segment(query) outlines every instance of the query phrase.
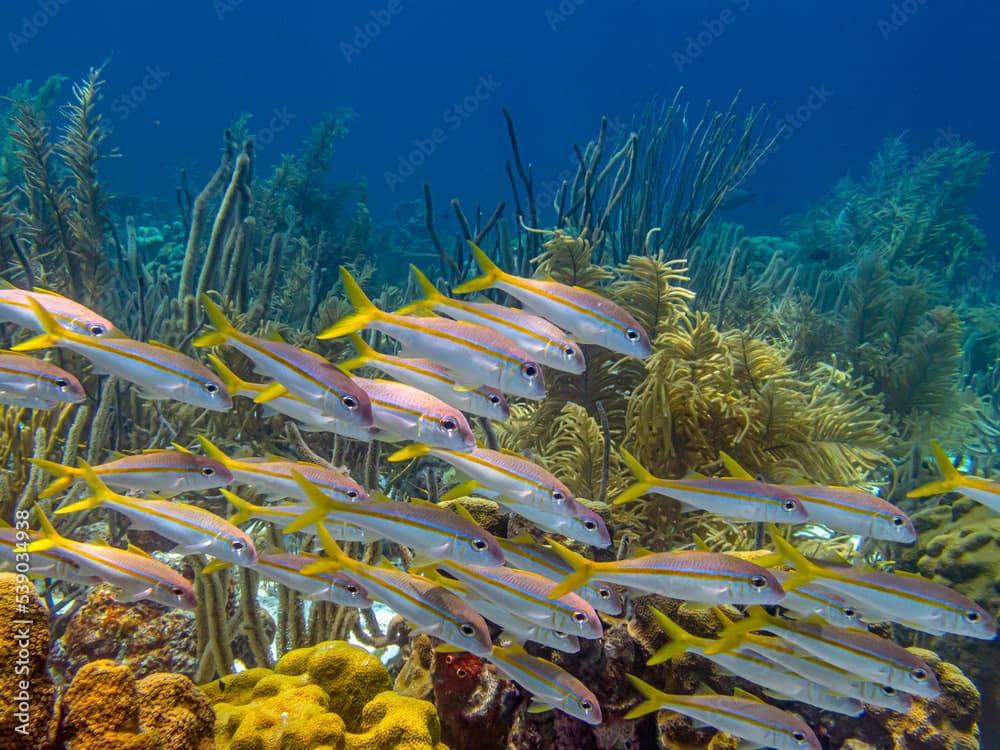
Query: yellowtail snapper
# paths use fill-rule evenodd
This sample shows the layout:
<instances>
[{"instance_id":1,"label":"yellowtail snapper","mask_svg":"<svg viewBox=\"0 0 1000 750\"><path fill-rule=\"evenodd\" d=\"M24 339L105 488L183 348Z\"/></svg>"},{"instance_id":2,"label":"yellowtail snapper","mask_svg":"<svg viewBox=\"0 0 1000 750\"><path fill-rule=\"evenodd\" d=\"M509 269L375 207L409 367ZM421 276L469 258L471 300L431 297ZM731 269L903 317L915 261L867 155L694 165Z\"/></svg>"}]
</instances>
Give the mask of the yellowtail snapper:
<instances>
[{"instance_id":1,"label":"yellowtail snapper","mask_svg":"<svg viewBox=\"0 0 1000 750\"><path fill-rule=\"evenodd\" d=\"M453 291L458 295L493 288L500 289L518 299L527 309L551 322L559 328L570 333L578 343L595 344L619 353L644 359L651 356L653 350L647 332L628 312L612 301L592 291L554 281L524 278L505 273L474 243L469 242L474 256L484 275L456 286Z\"/></svg>"},{"instance_id":2,"label":"yellowtail snapper","mask_svg":"<svg viewBox=\"0 0 1000 750\"><path fill-rule=\"evenodd\" d=\"M29 544L26 550L30 553L52 550L76 567L81 574L109 584L122 592L118 599L125 602L147 599L169 607L195 611L198 603L192 583L167 565L156 560L137 548L131 546L124 550L101 544L91 544L74 541L60 535L51 524L41 509L35 505L41 529L41 538Z\"/></svg>"},{"instance_id":3,"label":"yellowtail snapper","mask_svg":"<svg viewBox=\"0 0 1000 750\"><path fill-rule=\"evenodd\" d=\"M79 380L72 374L46 361L23 354L0 352L0 403L18 407L47 410L66 404L79 403L86 399L86 394Z\"/></svg>"},{"instance_id":4,"label":"yellowtail snapper","mask_svg":"<svg viewBox=\"0 0 1000 750\"><path fill-rule=\"evenodd\" d=\"M359 355L341 363L339 368L349 372L366 365L370 366L402 382L435 396L446 403L467 413L498 421L506 421L509 417L509 405L502 391L486 386L466 387L452 371L430 359L406 358L376 352L357 334L351 334L349 338Z\"/></svg>"},{"instance_id":5,"label":"yellowtail snapper","mask_svg":"<svg viewBox=\"0 0 1000 750\"><path fill-rule=\"evenodd\" d=\"M232 407L232 399L219 378L199 362L176 350L161 344L139 342L126 338L96 337L78 333L63 327L32 297L29 301L45 333L12 347L16 351L27 351L51 347L64 347L91 360L96 373L115 375L138 386L143 398L176 400L213 411L229 411Z\"/></svg>"},{"instance_id":6,"label":"yellowtail snapper","mask_svg":"<svg viewBox=\"0 0 1000 750\"><path fill-rule=\"evenodd\" d=\"M270 524L280 529L284 529L307 513L314 510L315 505L309 501L264 506L253 504L229 491L221 490L224 496L237 511L227 520L232 524L239 525L251 520L259 520ZM324 516L320 521L335 540L368 543L380 540L381 536L368 530Z\"/></svg>"},{"instance_id":7,"label":"yellowtail snapper","mask_svg":"<svg viewBox=\"0 0 1000 750\"><path fill-rule=\"evenodd\" d=\"M222 463L207 457L180 450L154 450L120 458L106 463L90 467L103 483L113 488L154 492L162 497L170 497L186 492L201 492L225 486L233 481L234 477ZM75 481L84 481L84 468L67 466L46 460L31 459L35 465L58 478L42 491L38 497L46 498L64 491Z\"/></svg>"},{"instance_id":8,"label":"yellowtail snapper","mask_svg":"<svg viewBox=\"0 0 1000 750\"><path fill-rule=\"evenodd\" d=\"M545 391L541 367L508 338L484 326L435 317L409 317L379 310L364 293L348 271L341 267L341 277L348 298L356 312L340 321L319 335L320 339L336 338L367 328L380 331L400 342L403 356L408 357L414 354L432 359L455 373L464 386L490 385L506 393L536 400L544 399Z\"/></svg>"},{"instance_id":9,"label":"yellowtail snapper","mask_svg":"<svg viewBox=\"0 0 1000 750\"><path fill-rule=\"evenodd\" d=\"M598 580L649 593L701 603L728 604L779 604L784 596L784 590L770 571L749 561L727 555L697 551L652 553L633 558L604 562L594 562L551 539L550 543L573 570L555 588L550 595L557 596L576 589L590 580Z\"/></svg>"},{"instance_id":10,"label":"yellowtail snapper","mask_svg":"<svg viewBox=\"0 0 1000 750\"><path fill-rule=\"evenodd\" d=\"M906 494L908 498L917 498L952 492L958 492L986 506L996 513L1000 513L1000 483L985 478L959 473L939 443L931 441L935 461L942 476L940 480L923 485Z\"/></svg>"},{"instance_id":11,"label":"yellowtail snapper","mask_svg":"<svg viewBox=\"0 0 1000 750\"><path fill-rule=\"evenodd\" d=\"M356 427L368 427L372 425L371 405L363 390L335 366L317 354L291 345L279 340L264 339L240 332L226 318L219 307L206 295L202 300L210 320L216 331L197 338L193 344L200 347L228 344L239 351L252 361L256 372L275 381L254 398L259 403L265 403L274 398L290 393L318 407L323 413Z\"/></svg>"},{"instance_id":12,"label":"yellowtail snapper","mask_svg":"<svg viewBox=\"0 0 1000 750\"><path fill-rule=\"evenodd\" d=\"M687 716L699 723L714 727L747 741L747 747L766 747L778 750L822 750L822 746L809 726L798 716L761 701L750 694L738 689L735 696L718 695L704 688L694 695L673 695L662 692L635 676L628 675L629 679L645 700L627 713L625 719L633 719L661 710L669 710Z\"/></svg>"},{"instance_id":13,"label":"yellowtail snapper","mask_svg":"<svg viewBox=\"0 0 1000 750\"><path fill-rule=\"evenodd\" d=\"M363 528L434 558L438 557L492 566L503 565L503 553L494 536L467 518L429 503L419 502L403 503L386 499L354 503L348 503L332 500L298 472L293 470L293 475L308 498L315 506L314 510L306 513L285 528L284 533L288 534L303 529L330 514L338 520Z\"/></svg>"},{"instance_id":14,"label":"yellowtail snapper","mask_svg":"<svg viewBox=\"0 0 1000 750\"><path fill-rule=\"evenodd\" d=\"M317 528L319 537L328 556L304 568L302 574L313 575L328 571L345 571L365 588L370 597L385 604L396 613L418 626L414 632L425 633L478 656L488 656L492 647L488 626L484 619L454 593L426 579L402 571L387 563L380 566L373 566L354 559L344 553L322 525Z\"/></svg>"},{"instance_id":15,"label":"yellowtail snapper","mask_svg":"<svg viewBox=\"0 0 1000 750\"><path fill-rule=\"evenodd\" d=\"M586 367L585 358L579 345L569 339L566 333L545 319L517 309L486 302L470 302L450 298L438 291L427 277L415 266L411 264L410 268L421 288L425 298L396 311L401 314L417 311L442 314L456 320L483 325L507 337L540 363L551 368L576 374L584 373Z\"/></svg>"},{"instance_id":16,"label":"yellowtail snapper","mask_svg":"<svg viewBox=\"0 0 1000 750\"><path fill-rule=\"evenodd\" d=\"M21 327L41 333L46 331L31 302L33 301L49 313L61 328L83 335L97 337L112 335L120 335L110 321L81 304L53 292L37 289L30 291L13 288L0 289L0 322L10 322Z\"/></svg>"}]
</instances>

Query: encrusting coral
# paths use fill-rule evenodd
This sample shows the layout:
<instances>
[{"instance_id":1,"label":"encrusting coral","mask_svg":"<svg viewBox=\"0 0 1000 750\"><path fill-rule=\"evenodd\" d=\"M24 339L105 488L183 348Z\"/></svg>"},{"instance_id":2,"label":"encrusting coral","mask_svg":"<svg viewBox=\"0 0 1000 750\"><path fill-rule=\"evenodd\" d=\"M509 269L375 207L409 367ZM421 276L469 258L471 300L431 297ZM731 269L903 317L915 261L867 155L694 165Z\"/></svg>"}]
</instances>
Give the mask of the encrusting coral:
<instances>
[{"instance_id":1,"label":"encrusting coral","mask_svg":"<svg viewBox=\"0 0 1000 750\"><path fill-rule=\"evenodd\" d=\"M216 711L216 743L219 750L342 750L443 750L440 722L433 704L393 693L389 674L378 658L366 651L342 641L330 641L288 652L277 663L274 670L259 668L225 677L201 687Z\"/></svg>"}]
</instances>

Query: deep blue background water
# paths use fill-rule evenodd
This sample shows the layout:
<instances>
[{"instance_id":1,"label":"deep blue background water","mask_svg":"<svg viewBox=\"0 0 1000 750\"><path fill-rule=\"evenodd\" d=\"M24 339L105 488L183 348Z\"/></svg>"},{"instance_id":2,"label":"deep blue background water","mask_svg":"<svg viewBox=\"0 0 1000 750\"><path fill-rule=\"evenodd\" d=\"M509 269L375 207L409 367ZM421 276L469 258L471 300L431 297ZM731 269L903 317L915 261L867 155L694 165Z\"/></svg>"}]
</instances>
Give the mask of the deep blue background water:
<instances>
[{"instance_id":1,"label":"deep blue background water","mask_svg":"<svg viewBox=\"0 0 1000 750\"><path fill-rule=\"evenodd\" d=\"M188 166L198 188L216 164L221 131L240 112L250 112L262 163L271 164L296 148L322 113L347 105L358 113L330 171L333 180L367 177L375 220L390 216L395 203L420 197L421 183L429 180L441 206L454 195L471 211L480 202L488 212L498 200L509 198L503 164L509 153L501 106L513 112L525 157L534 164L537 182L554 181L574 166L571 147L594 136L602 114L625 121L651 97L671 97L681 84L695 112L709 99L723 106L741 89L745 105L773 104L777 118L809 114L747 186L761 197L732 215L757 233L779 232L779 218L801 209L849 171L859 172L885 137L905 131L916 152L949 138L970 139L982 148L997 152L1000 133L995 87L1000 55L994 39L1000 24L1000 5L982 0L783 2L759 0L708 0L701 2L510 0L504 3L384 1L183 0L153 3L106 0L5 0L0 8L0 91L27 77L39 82L55 72L79 79L89 67L109 59L105 103L121 158L105 163L106 184L115 191L173 196L178 166ZM975 205L985 229L995 239L1000 181L995 165ZM440 129L432 154L401 182L394 179L418 139L427 141ZM800 110L814 91L825 91L822 104L810 111Z\"/></svg>"}]
</instances>

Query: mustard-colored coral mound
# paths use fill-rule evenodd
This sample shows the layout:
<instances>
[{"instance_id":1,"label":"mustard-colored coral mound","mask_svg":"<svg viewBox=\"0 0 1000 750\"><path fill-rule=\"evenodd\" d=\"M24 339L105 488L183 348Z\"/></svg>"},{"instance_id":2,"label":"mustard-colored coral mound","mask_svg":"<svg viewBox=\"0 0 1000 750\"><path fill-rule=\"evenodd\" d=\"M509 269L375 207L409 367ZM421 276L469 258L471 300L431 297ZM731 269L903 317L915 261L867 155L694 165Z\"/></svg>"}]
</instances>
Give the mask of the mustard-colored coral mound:
<instances>
[{"instance_id":1,"label":"mustard-colored coral mound","mask_svg":"<svg viewBox=\"0 0 1000 750\"><path fill-rule=\"evenodd\" d=\"M290 652L280 659L273 670L255 669L226 677L203 686L202 690L214 707L216 714L215 740L219 750L446 750L440 741L440 723L433 704L393 693L388 672L378 659L366 651L342 641L330 641Z\"/></svg>"}]
</instances>

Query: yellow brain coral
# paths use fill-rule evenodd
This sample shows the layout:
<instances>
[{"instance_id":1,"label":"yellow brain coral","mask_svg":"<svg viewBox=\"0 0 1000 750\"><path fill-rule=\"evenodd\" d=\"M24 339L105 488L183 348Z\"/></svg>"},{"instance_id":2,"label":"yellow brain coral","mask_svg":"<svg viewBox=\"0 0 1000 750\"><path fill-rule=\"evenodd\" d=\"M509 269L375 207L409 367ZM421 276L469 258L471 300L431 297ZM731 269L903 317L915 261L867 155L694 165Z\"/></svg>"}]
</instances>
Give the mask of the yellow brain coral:
<instances>
[{"instance_id":1,"label":"yellow brain coral","mask_svg":"<svg viewBox=\"0 0 1000 750\"><path fill-rule=\"evenodd\" d=\"M342 641L330 641L290 652L279 660L274 670L256 669L229 676L201 687L216 711L216 742L219 750L444 750L440 740L440 723L432 703L391 693L390 675L378 659L366 651Z\"/></svg>"}]
</instances>

